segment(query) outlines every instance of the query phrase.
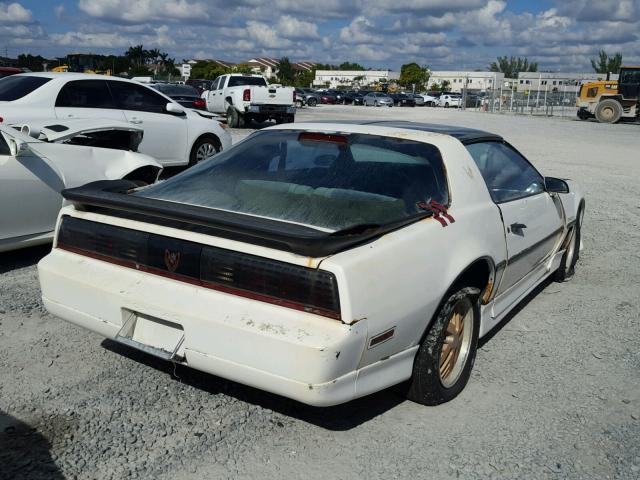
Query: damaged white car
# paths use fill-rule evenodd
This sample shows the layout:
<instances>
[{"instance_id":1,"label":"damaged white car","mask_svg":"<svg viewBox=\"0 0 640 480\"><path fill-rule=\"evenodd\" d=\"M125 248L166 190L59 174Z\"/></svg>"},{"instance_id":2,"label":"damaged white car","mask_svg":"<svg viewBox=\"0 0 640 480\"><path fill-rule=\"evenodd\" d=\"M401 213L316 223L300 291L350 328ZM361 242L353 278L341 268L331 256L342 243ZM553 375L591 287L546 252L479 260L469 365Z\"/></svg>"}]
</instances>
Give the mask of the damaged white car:
<instances>
[{"instance_id":1,"label":"damaged white car","mask_svg":"<svg viewBox=\"0 0 640 480\"><path fill-rule=\"evenodd\" d=\"M67 122L54 120L20 125L12 127L0 125L0 252L50 242L52 238L58 212L63 205L62 190L98 180L128 179L139 184L155 183L163 167L149 156L134 152L142 138L142 129L123 123L95 120L71 121ZM100 148L110 144L114 148Z\"/></svg>"},{"instance_id":2,"label":"damaged white car","mask_svg":"<svg viewBox=\"0 0 640 480\"><path fill-rule=\"evenodd\" d=\"M479 339L497 325L524 297L551 274L561 281L571 277L579 254L584 199L573 182L542 176L520 153L499 136L478 130L405 122L342 122L280 125L257 132L233 148L165 182L140 189L128 181L100 182L63 192L72 204L62 210L53 251L38 264L44 304L51 313L119 342L175 362L314 405L335 405L400 383L410 400L431 405L448 401L460 393L469 379Z\"/></svg>"}]
</instances>

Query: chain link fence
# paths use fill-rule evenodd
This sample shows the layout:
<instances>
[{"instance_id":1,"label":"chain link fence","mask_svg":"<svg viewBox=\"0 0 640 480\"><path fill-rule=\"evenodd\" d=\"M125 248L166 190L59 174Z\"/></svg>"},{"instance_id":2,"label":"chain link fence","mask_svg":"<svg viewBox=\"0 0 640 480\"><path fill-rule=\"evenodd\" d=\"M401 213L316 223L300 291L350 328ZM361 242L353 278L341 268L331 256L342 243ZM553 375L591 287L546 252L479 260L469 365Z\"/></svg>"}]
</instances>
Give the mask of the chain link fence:
<instances>
[{"instance_id":1,"label":"chain link fence","mask_svg":"<svg viewBox=\"0 0 640 480\"><path fill-rule=\"evenodd\" d=\"M508 89L495 89L480 93L475 93L464 90L462 94L462 103L461 108L467 110L491 113L509 113L527 115L571 117L575 117L577 112L576 103L576 93L573 89L564 91L541 91L514 92Z\"/></svg>"}]
</instances>

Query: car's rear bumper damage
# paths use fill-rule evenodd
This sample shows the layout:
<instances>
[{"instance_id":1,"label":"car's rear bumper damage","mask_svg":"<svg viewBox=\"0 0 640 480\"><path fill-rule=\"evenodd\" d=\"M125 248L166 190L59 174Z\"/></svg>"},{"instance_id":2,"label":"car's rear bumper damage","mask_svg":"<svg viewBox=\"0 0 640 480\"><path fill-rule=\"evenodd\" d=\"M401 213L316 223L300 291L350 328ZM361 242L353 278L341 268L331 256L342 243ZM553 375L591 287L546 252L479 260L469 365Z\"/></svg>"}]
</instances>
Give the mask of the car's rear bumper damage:
<instances>
[{"instance_id":1,"label":"car's rear bumper damage","mask_svg":"<svg viewBox=\"0 0 640 480\"><path fill-rule=\"evenodd\" d=\"M380 384L380 380L399 377L395 369L412 362L414 351L410 350L364 368L358 369L367 336L367 320L362 320L351 325L316 315L267 304L165 278L54 248L53 252L40 262L39 269L44 304L51 313L111 339L127 338L144 344L155 345L156 352L161 348L173 360L203 371L316 406L326 406L342 403L388 386ZM390 375L378 375L386 368ZM139 320L132 323L132 315Z\"/></svg>"}]
</instances>

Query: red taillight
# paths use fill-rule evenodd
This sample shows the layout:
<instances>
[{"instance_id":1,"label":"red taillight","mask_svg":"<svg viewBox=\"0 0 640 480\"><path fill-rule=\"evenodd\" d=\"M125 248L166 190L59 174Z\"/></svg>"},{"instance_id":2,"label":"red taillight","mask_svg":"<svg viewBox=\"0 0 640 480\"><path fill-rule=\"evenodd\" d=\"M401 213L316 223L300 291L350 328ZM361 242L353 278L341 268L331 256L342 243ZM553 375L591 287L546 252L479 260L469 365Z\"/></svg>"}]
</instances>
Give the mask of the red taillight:
<instances>
[{"instance_id":1,"label":"red taillight","mask_svg":"<svg viewBox=\"0 0 640 480\"><path fill-rule=\"evenodd\" d=\"M320 142L333 143L346 146L348 144L348 140L346 136L342 135L328 134L320 133L304 132L299 135L298 140L300 142L309 141Z\"/></svg>"},{"instance_id":2,"label":"red taillight","mask_svg":"<svg viewBox=\"0 0 640 480\"><path fill-rule=\"evenodd\" d=\"M245 89L243 92L243 101L250 101L251 99L251 90L249 89Z\"/></svg>"},{"instance_id":3,"label":"red taillight","mask_svg":"<svg viewBox=\"0 0 640 480\"><path fill-rule=\"evenodd\" d=\"M295 90L293 92L293 102L295 103L297 99L297 96Z\"/></svg>"},{"instance_id":4,"label":"red taillight","mask_svg":"<svg viewBox=\"0 0 640 480\"><path fill-rule=\"evenodd\" d=\"M205 100L200 98L201 99L198 99L194 100L194 107L197 108L205 107L206 105L206 104Z\"/></svg>"},{"instance_id":5,"label":"red taillight","mask_svg":"<svg viewBox=\"0 0 640 480\"><path fill-rule=\"evenodd\" d=\"M3 119L4 121L3 117L0 117L0 123L3 123Z\"/></svg>"}]
</instances>

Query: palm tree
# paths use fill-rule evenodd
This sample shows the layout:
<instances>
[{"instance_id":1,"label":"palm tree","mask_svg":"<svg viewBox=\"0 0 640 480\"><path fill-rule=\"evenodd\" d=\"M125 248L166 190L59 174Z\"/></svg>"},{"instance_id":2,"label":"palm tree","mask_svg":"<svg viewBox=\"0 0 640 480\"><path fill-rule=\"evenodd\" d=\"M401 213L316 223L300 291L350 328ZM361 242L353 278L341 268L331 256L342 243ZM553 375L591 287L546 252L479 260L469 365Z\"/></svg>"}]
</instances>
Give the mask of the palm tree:
<instances>
[{"instance_id":1,"label":"palm tree","mask_svg":"<svg viewBox=\"0 0 640 480\"><path fill-rule=\"evenodd\" d=\"M125 54L130 60L134 65L139 66L144 62L145 55L145 51L142 44L134 46L129 47L129 48Z\"/></svg>"}]
</instances>

